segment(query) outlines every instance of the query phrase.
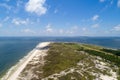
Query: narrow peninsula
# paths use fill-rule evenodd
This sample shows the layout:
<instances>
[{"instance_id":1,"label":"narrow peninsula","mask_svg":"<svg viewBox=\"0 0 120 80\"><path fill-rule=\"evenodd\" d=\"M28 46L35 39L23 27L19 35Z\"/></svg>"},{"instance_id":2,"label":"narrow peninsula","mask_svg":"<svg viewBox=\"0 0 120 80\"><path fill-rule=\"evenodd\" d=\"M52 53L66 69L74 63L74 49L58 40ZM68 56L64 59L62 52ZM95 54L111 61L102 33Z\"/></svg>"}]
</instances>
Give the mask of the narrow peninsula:
<instances>
[{"instance_id":1,"label":"narrow peninsula","mask_svg":"<svg viewBox=\"0 0 120 80\"><path fill-rule=\"evenodd\" d=\"M0 79L2 80L120 80L120 50L115 49L111 49L93 45L87 44L77 43L59 42L43 42L39 44L38 44L35 49L34 49L26 56L22 59L13 67Z\"/></svg>"}]
</instances>

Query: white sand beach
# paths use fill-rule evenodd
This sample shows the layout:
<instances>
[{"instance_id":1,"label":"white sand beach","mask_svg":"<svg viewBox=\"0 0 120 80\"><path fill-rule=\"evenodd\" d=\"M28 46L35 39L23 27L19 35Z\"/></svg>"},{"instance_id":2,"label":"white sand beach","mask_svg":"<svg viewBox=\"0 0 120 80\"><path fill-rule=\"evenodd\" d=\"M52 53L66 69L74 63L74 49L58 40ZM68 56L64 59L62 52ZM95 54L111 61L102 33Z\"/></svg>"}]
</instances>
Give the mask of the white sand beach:
<instances>
[{"instance_id":1,"label":"white sand beach","mask_svg":"<svg viewBox=\"0 0 120 80\"><path fill-rule=\"evenodd\" d=\"M43 53L41 49L42 48L43 48L49 45L51 43L49 42L43 42L39 44L38 44L35 49L34 49L26 56L22 59L14 66L9 70L8 71L5 76L2 76L4 77L0 80L17 80L17 78L18 78L20 74L26 66L33 58L36 54L37 56L37 53L41 54L39 53L40 51L42 55Z\"/></svg>"}]
</instances>

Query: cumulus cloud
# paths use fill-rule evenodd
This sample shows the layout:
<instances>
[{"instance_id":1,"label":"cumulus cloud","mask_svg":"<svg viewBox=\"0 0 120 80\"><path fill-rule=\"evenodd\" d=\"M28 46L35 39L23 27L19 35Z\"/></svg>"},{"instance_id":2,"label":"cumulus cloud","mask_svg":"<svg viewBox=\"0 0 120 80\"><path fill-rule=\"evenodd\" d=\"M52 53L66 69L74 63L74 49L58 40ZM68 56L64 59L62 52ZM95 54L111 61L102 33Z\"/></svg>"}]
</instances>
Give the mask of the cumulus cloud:
<instances>
[{"instance_id":1,"label":"cumulus cloud","mask_svg":"<svg viewBox=\"0 0 120 80\"><path fill-rule=\"evenodd\" d=\"M27 28L27 29L22 30L22 32L27 33L34 33L36 32L32 30Z\"/></svg>"},{"instance_id":2,"label":"cumulus cloud","mask_svg":"<svg viewBox=\"0 0 120 80\"><path fill-rule=\"evenodd\" d=\"M38 15L42 15L46 13L47 9L44 5L46 0L30 0L26 3L25 8L27 12L36 13Z\"/></svg>"},{"instance_id":3,"label":"cumulus cloud","mask_svg":"<svg viewBox=\"0 0 120 80\"><path fill-rule=\"evenodd\" d=\"M113 28L112 30L115 31L120 31L120 24L114 27Z\"/></svg>"},{"instance_id":4,"label":"cumulus cloud","mask_svg":"<svg viewBox=\"0 0 120 80\"><path fill-rule=\"evenodd\" d=\"M27 25L29 23L29 19L22 20L18 18L16 18L12 20L12 23L16 25Z\"/></svg>"},{"instance_id":5,"label":"cumulus cloud","mask_svg":"<svg viewBox=\"0 0 120 80\"><path fill-rule=\"evenodd\" d=\"M100 15L94 15L92 18L93 22L94 21L98 20L99 16Z\"/></svg>"},{"instance_id":6,"label":"cumulus cloud","mask_svg":"<svg viewBox=\"0 0 120 80\"><path fill-rule=\"evenodd\" d=\"M120 9L120 0L118 0L117 5Z\"/></svg>"},{"instance_id":7,"label":"cumulus cloud","mask_svg":"<svg viewBox=\"0 0 120 80\"><path fill-rule=\"evenodd\" d=\"M50 24L49 23L46 27L46 32L50 32L49 33L53 32L53 30Z\"/></svg>"}]
</instances>

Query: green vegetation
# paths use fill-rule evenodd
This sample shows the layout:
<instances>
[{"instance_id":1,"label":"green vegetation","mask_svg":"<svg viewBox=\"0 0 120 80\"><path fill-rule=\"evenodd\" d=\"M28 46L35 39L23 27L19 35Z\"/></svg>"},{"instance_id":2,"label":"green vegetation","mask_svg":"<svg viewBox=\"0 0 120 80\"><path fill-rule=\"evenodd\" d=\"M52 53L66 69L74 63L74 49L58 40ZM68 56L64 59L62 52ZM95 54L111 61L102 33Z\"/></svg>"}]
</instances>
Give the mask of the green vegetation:
<instances>
[{"instance_id":1,"label":"green vegetation","mask_svg":"<svg viewBox=\"0 0 120 80\"><path fill-rule=\"evenodd\" d=\"M84 51L92 55L99 56L106 60L113 62L118 66L120 66L120 58L117 56L103 53L99 51L92 50L88 49L84 49Z\"/></svg>"},{"instance_id":2,"label":"green vegetation","mask_svg":"<svg viewBox=\"0 0 120 80\"><path fill-rule=\"evenodd\" d=\"M101 73L105 75L105 74L111 76L113 76L110 74L110 70L101 70L95 67L94 59L95 61L97 58L93 56L98 56L102 58L104 60L101 60L109 63L111 64L109 65L113 70L118 71L118 73L119 76L120 75L120 70L114 69L114 65L119 66L119 69L120 69L120 60L119 56L114 53L120 54L119 53L119 51L115 50L117 51L111 50L113 49L108 49L97 46L85 44L71 43L53 43L51 44L50 45L50 49L48 50L48 54L45 58L46 61L44 66L43 69L43 74L44 78L54 74L57 73L59 74L61 71L69 72L71 67L72 68L76 68L75 69L72 73L69 73L63 76L58 77L59 79L60 80L86 80L87 77L89 79L87 80L92 80L96 77L95 76L90 74L90 72ZM77 65L77 63L78 63L80 62L83 64L81 65ZM55 79L49 78L47 79L52 80L54 80ZM119 80L120 77L118 76L118 78L118 80ZM84 70L81 69L86 69L86 71ZM81 73L78 73L79 72ZM81 74L83 75L80 75Z\"/></svg>"},{"instance_id":3,"label":"green vegetation","mask_svg":"<svg viewBox=\"0 0 120 80\"><path fill-rule=\"evenodd\" d=\"M48 52L48 57L47 55L45 59L47 60L45 65L43 69L44 71L44 76L46 77L54 73L59 73L61 71L66 69L70 67L76 66L76 63L83 59L85 56L86 55L81 55L75 52L75 49L76 51L79 47L80 46L75 44L69 43L71 44L67 43L65 44L63 43L54 43L53 45L52 43Z\"/></svg>"},{"instance_id":4,"label":"green vegetation","mask_svg":"<svg viewBox=\"0 0 120 80\"><path fill-rule=\"evenodd\" d=\"M100 46L98 46L90 44L80 44L83 45L85 47L86 47L99 50L103 48Z\"/></svg>"},{"instance_id":5,"label":"green vegetation","mask_svg":"<svg viewBox=\"0 0 120 80\"><path fill-rule=\"evenodd\" d=\"M59 78L59 80L77 80L75 79L80 80L86 80L86 79L77 73L75 72L71 73L70 73L66 75Z\"/></svg>"},{"instance_id":6,"label":"green vegetation","mask_svg":"<svg viewBox=\"0 0 120 80\"><path fill-rule=\"evenodd\" d=\"M114 54L115 55L120 56L120 50L116 50L104 48L100 50L102 50L103 51Z\"/></svg>"},{"instance_id":7,"label":"green vegetation","mask_svg":"<svg viewBox=\"0 0 120 80\"><path fill-rule=\"evenodd\" d=\"M88 53L92 55L99 56L106 60L111 62L115 64L115 65L119 67L118 74L119 75L120 75L120 57L119 58L120 54L120 50L115 50L111 49L103 48L98 47L98 48L95 46L93 44L92 48L91 45L83 45L84 47L84 49L81 49ZM118 78L118 80L120 80L120 76Z\"/></svg>"},{"instance_id":8,"label":"green vegetation","mask_svg":"<svg viewBox=\"0 0 120 80\"><path fill-rule=\"evenodd\" d=\"M85 46L85 44L83 45L84 49L81 49L88 53L92 55L99 56L106 60L110 61L114 63L118 66L120 67L120 59L119 54L120 56L120 50L116 50L104 48L97 47L93 45L92 44L92 48L91 45L86 44Z\"/></svg>"}]
</instances>

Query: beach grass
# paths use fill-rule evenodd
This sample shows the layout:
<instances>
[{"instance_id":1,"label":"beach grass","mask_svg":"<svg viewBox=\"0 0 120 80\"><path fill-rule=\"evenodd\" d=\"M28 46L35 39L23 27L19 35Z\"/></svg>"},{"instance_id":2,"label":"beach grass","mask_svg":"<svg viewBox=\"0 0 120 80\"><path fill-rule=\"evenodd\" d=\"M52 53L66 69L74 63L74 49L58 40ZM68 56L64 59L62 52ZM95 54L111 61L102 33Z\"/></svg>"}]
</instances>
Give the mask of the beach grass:
<instances>
[{"instance_id":1,"label":"beach grass","mask_svg":"<svg viewBox=\"0 0 120 80\"><path fill-rule=\"evenodd\" d=\"M75 52L76 48L77 50L79 45L72 44L66 43L67 44L61 43L53 43L55 44L51 44L51 46L48 52L48 56L46 56L45 60L46 58L46 63L43 69L44 71L44 76L46 77L54 73L58 73L63 70L67 69L67 68L76 66L76 63L80 61L81 60L86 57L85 55L81 55Z\"/></svg>"},{"instance_id":2,"label":"beach grass","mask_svg":"<svg viewBox=\"0 0 120 80\"><path fill-rule=\"evenodd\" d=\"M83 71L82 74L83 74L82 78L81 75L77 75L79 74L75 72L59 77L59 80L70 80L71 76L75 77L77 80L82 79L80 80L85 80L86 77L90 79L91 80L92 80L96 77L95 76L90 74L89 72L93 72L91 71L102 73L102 74L111 76L111 74L109 74L109 70L105 69L107 70L102 70L98 69L95 67L95 63L92 62L98 58L92 57L91 56L101 57L102 59L101 61L110 63L109 67L110 66L114 65L119 66L120 64L116 61L120 61L119 58L116 59L117 56L111 52L108 53L108 52L101 50L104 48L97 46L85 44L73 43L53 43L49 45L51 46L50 47L47 53L48 54L45 58L46 61L44 66L43 69L43 74L44 78L54 74L57 73L59 74L60 72L65 70L69 72L69 68L76 68L76 71L82 69L83 66L79 66L76 64L83 60L84 63L87 63L85 64L84 65L84 69L91 67L92 67L92 69L88 69L88 73L87 71ZM111 68L117 70L113 67L111 67ZM119 72L118 70L118 74L119 76ZM50 79L52 80L52 78Z\"/></svg>"}]
</instances>

